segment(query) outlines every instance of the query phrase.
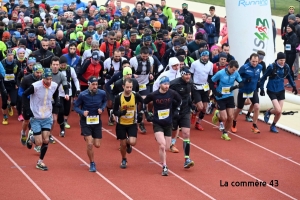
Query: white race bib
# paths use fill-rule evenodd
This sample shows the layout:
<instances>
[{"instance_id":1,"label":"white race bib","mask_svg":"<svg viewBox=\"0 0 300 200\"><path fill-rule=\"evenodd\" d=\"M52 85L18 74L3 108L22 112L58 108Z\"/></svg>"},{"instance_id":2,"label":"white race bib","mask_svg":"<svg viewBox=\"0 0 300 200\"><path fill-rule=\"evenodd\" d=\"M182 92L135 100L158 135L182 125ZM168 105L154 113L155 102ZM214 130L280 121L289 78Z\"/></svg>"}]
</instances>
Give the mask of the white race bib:
<instances>
[{"instance_id":1,"label":"white race bib","mask_svg":"<svg viewBox=\"0 0 300 200\"><path fill-rule=\"evenodd\" d=\"M15 75L13 74L5 74L4 80L7 81L11 81L15 80Z\"/></svg>"},{"instance_id":2,"label":"white race bib","mask_svg":"<svg viewBox=\"0 0 300 200\"><path fill-rule=\"evenodd\" d=\"M170 111L170 109L167 109L163 110L158 110L158 117L161 121L161 119L167 119L165 118L169 117Z\"/></svg>"},{"instance_id":3,"label":"white race bib","mask_svg":"<svg viewBox=\"0 0 300 200\"><path fill-rule=\"evenodd\" d=\"M134 112L132 109L131 111L127 110L126 115L120 117L127 119L133 118L134 116Z\"/></svg>"},{"instance_id":4,"label":"white race bib","mask_svg":"<svg viewBox=\"0 0 300 200\"><path fill-rule=\"evenodd\" d=\"M147 88L146 84L142 84L140 85L139 86L139 91L143 91L147 89Z\"/></svg>"},{"instance_id":5,"label":"white race bib","mask_svg":"<svg viewBox=\"0 0 300 200\"><path fill-rule=\"evenodd\" d=\"M210 89L208 83L204 83L206 84L202 85L204 91L208 91Z\"/></svg>"},{"instance_id":6,"label":"white race bib","mask_svg":"<svg viewBox=\"0 0 300 200\"><path fill-rule=\"evenodd\" d=\"M243 93L243 98L253 98L253 94L254 92L248 94L247 93Z\"/></svg>"},{"instance_id":7,"label":"white race bib","mask_svg":"<svg viewBox=\"0 0 300 200\"><path fill-rule=\"evenodd\" d=\"M112 91L114 87L114 84L112 84L110 85L111 89Z\"/></svg>"},{"instance_id":8,"label":"white race bib","mask_svg":"<svg viewBox=\"0 0 300 200\"><path fill-rule=\"evenodd\" d=\"M222 94L230 94L231 92L230 91L230 87L222 87Z\"/></svg>"},{"instance_id":9,"label":"white race bib","mask_svg":"<svg viewBox=\"0 0 300 200\"><path fill-rule=\"evenodd\" d=\"M291 51L291 44L286 44L285 47L286 52L287 51Z\"/></svg>"},{"instance_id":10,"label":"white race bib","mask_svg":"<svg viewBox=\"0 0 300 200\"><path fill-rule=\"evenodd\" d=\"M88 125L95 124L99 124L99 115L95 115L97 116L87 116L86 119L86 124L90 124Z\"/></svg>"}]
</instances>

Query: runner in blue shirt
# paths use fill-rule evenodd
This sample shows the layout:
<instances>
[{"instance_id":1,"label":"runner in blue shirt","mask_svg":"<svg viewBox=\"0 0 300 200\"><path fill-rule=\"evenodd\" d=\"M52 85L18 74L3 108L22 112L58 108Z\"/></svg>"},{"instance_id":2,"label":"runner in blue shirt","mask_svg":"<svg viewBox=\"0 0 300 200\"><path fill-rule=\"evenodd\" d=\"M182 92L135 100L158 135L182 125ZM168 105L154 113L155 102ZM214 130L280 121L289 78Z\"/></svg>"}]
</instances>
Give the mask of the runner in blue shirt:
<instances>
[{"instance_id":1,"label":"runner in blue shirt","mask_svg":"<svg viewBox=\"0 0 300 200\"><path fill-rule=\"evenodd\" d=\"M235 106L234 99L233 90L243 87L243 83L239 73L238 72L239 65L237 61L233 60L229 62L228 68L223 69L219 71L209 80L210 86L216 99L218 105L219 115L219 119L223 121L225 125L225 129L223 131L221 138L227 141L230 141L231 139L228 135L227 131L231 129L232 123L234 110ZM236 80L240 84L238 85L234 85L234 84ZM216 82L217 82L217 86L215 89L214 84Z\"/></svg>"}]
</instances>

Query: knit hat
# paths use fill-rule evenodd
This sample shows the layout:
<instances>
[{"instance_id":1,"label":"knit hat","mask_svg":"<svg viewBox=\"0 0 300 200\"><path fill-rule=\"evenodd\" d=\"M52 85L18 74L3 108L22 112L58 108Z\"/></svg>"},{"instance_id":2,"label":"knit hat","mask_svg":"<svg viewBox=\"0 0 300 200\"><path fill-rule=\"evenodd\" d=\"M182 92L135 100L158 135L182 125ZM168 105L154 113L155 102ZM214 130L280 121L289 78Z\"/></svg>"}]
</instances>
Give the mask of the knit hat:
<instances>
[{"instance_id":1,"label":"knit hat","mask_svg":"<svg viewBox=\"0 0 300 200\"><path fill-rule=\"evenodd\" d=\"M93 21L89 21L88 24L88 26L95 26L95 23Z\"/></svg>"},{"instance_id":2,"label":"knit hat","mask_svg":"<svg viewBox=\"0 0 300 200\"><path fill-rule=\"evenodd\" d=\"M289 24L286 26L291 28L294 33L295 31L295 26L293 24Z\"/></svg>"},{"instance_id":3,"label":"knit hat","mask_svg":"<svg viewBox=\"0 0 300 200\"><path fill-rule=\"evenodd\" d=\"M294 14L290 14L288 17L288 20L291 20L296 21L296 16Z\"/></svg>"},{"instance_id":4,"label":"knit hat","mask_svg":"<svg viewBox=\"0 0 300 200\"><path fill-rule=\"evenodd\" d=\"M277 59L275 60L286 59L286 57L284 53L283 52L279 52L277 55Z\"/></svg>"},{"instance_id":5,"label":"knit hat","mask_svg":"<svg viewBox=\"0 0 300 200\"><path fill-rule=\"evenodd\" d=\"M3 31L2 38L8 38L9 39L11 35L10 34L8 31L5 31L4 33Z\"/></svg>"},{"instance_id":6,"label":"knit hat","mask_svg":"<svg viewBox=\"0 0 300 200\"><path fill-rule=\"evenodd\" d=\"M132 74L132 70L131 67L124 67L123 72L123 76L125 76L131 74Z\"/></svg>"},{"instance_id":7,"label":"knit hat","mask_svg":"<svg viewBox=\"0 0 300 200\"><path fill-rule=\"evenodd\" d=\"M222 58L226 58L227 60L227 54L223 52L222 51L219 55L219 59Z\"/></svg>"},{"instance_id":8,"label":"knit hat","mask_svg":"<svg viewBox=\"0 0 300 200\"><path fill-rule=\"evenodd\" d=\"M52 75L52 70L49 68L45 68L44 71L43 76L41 77L45 78L52 77L53 73Z\"/></svg>"},{"instance_id":9,"label":"knit hat","mask_svg":"<svg viewBox=\"0 0 300 200\"><path fill-rule=\"evenodd\" d=\"M44 71L44 70L41 64L35 64L33 67L33 72L35 72L39 71L43 73ZM49 69L51 73L52 73L51 69L48 68L48 71ZM34 58L33 60L35 61Z\"/></svg>"},{"instance_id":10,"label":"knit hat","mask_svg":"<svg viewBox=\"0 0 300 200\"><path fill-rule=\"evenodd\" d=\"M181 70L181 76L182 76L186 74L191 74L191 72L190 72L188 67L183 67Z\"/></svg>"},{"instance_id":11,"label":"knit hat","mask_svg":"<svg viewBox=\"0 0 300 200\"><path fill-rule=\"evenodd\" d=\"M27 64L35 64L36 63L36 59L33 57L29 57L27 61Z\"/></svg>"},{"instance_id":12,"label":"knit hat","mask_svg":"<svg viewBox=\"0 0 300 200\"><path fill-rule=\"evenodd\" d=\"M163 84L168 83L170 82L169 78L166 76L164 76L160 78L159 83L159 84Z\"/></svg>"}]
</instances>

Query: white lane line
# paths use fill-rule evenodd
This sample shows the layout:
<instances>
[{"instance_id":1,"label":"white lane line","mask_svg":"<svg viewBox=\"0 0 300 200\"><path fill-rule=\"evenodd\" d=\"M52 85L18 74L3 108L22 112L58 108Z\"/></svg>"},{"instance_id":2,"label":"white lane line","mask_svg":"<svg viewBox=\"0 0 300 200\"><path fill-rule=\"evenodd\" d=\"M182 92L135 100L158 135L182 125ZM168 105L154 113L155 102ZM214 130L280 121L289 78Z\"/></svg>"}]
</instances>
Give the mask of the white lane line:
<instances>
[{"instance_id":1,"label":"white lane line","mask_svg":"<svg viewBox=\"0 0 300 200\"><path fill-rule=\"evenodd\" d=\"M207 154L224 163L239 171L248 176L249 176L254 179L259 181L263 181L243 170L234 165L223 159L222 159L219 157L211 153L192 143L190 143L191 145ZM280 190L275 187L272 186L267 183L267 186L276 191L292 199L295 199L296 200L296 198ZM180 136L179 138L183 141L183 140Z\"/></svg>"},{"instance_id":2,"label":"white lane line","mask_svg":"<svg viewBox=\"0 0 300 200\"><path fill-rule=\"evenodd\" d=\"M22 170L20 166L5 152L4 149L3 150L0 146L0 151L9 159L16 168L20 171L37 190L48 200L50 200L50 199L46 193L36 184L24 170Z\"/></svg>"},{"instance_id":3,"label":"white lane line","mask_svg":"<svg viewBox=\"0 0 300 200\"><path fill-rule=\"evenodd\" d=\"M169 171L169 172L179 179L193 188L199 192L206 196L210 199L215 200L215 198L214 198L202 190L191 183L180 176L174 172L170 170ZM150 157L139 150L136 148L134 147L132 148L143 156L150 160L151 162L156 164L161 167L162 167L162 165ZM108 130L102 127L102 131L103 130L112 136L116 138L115 134L114 134Z\"/></svg>"},{"instance_id":4,"label":"white lane line","mask_svg":"<svg viewBox=\"0 0 300 200\"><path fill-rule=\"evenodd\" d=\"M286 157L269 149L247 139L239 135L233 133L229 131L227 131L231 134L247 142L252 144L269 152L280 157L297 165L300 166L300 163L297 162L291 159L289 158L291 157ZM208 124L212 125L213 127L217 127L217 126L205 120L201 120L207 123Z\"/></svg>"},{"instance_id":5,"label":"white lane line","mask_svg":"<svg viewBox=\"0 0 300 200\"><path fill-rule=\"evenodd\" d=\"M98 175L104 180L108 183L119 192L128 199L130 200L134 200L122 190L113 183L103 175L99 172L97 170L96 174ZM63 147L79 160L85 165L88 167L91 166L86 162L79 156L69 148L56 138L53 136L54 139Z\"/></svg>"}]
</instances>

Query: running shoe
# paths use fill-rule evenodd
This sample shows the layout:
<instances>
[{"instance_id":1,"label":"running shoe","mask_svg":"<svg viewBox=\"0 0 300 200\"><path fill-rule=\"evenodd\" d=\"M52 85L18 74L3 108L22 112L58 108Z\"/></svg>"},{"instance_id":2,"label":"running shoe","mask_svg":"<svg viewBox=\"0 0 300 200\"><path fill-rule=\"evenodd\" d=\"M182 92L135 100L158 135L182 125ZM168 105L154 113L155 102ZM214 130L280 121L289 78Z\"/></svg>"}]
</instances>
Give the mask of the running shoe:
<instances>
[{"instance_id":1,"label":"running shoe","mask_svg":"<svg viewBox=\"0 0 300 200\"><path fill-rule=\"evenodd\" d=\"M246 115L245 121L246 120L248 122L253 122L253 119L249 116Z\"/></svg>"},{"instance_id":2,"label":"running shoe","mask_svg":"<svg viewBox=\"0 0 300 200\"><path fill-rule=\"evenodd\" d=\"M109 115L110 116L109 119L112 123L114 122L113 109L111 109Z\"/></svg>"},{"instance_id":3,"label":"running shoe","mask_svg":"<svg viewBox=\"0 0 300 200\"><path fill-rule=\"evenodd\" d=\"M206 114L211 114L212 104L212 102L209 102L206 109Z\"/></svg>"},{"instance_id":4,"label":"running shoe","mask_svg":"<svg viewBox=\"0 0 300 200\"><path fill-rule=\"evenodd\" d=\"M9 116L13 116L14 112L13 114L13 109L11 105L9 103L7 109L8 107L8 114Z\"/></svg>"},{"instance_id":5,"label":"running shoe","mask_svg":"<svg viewBox=\"0 0 300 200\"><path fill-rule=\"evenodd\" d=\"M221 137L221 139L225 140L226 141L230 141L231 139L228 135L227 133L223 133Z\"/></svg>"},{"instance_id":6,"label":"running shoe","mask_svg":"<svg viewBox=\"0 0 300 200\"><path fill-rule=\"evenodd\" d=\"M113 126L114 124L114 122L110 121L110 117L108 121L108 126Z\"/></svg>"},{"instance_id":7,"label":"running shoe","mask_svg":"<svg viewBox=\"0 0 300 200\"><path fill-rule=\"evenodd\" d=\"M162 175L163 176L168 176L168 170L167 166L163 166Z\"/></svg>"},{"instance_id":8,"label":"running shoe","mask_svg":"<svg viewBox=\"0 0 300 200\"><path fill-rule=\"evenodd\" d=\"M143 133L146 133L146 130L143 122L139 124L140 131Z\"/></svg>"},{"instance_id":9,"label":"running shoe","mask_svg":"<svg viewBox=\"0 0 300 200\"><path fill-rule=\"evenodd\" d=\"M9 124L8 123L8 119L6 118L7 119L3 118L2 124L5 125Z\"/></svg>"},{"instance_id":10,"label":"running shoe","mask_svg":"<svg viewBox=\"0 0 300 200\"><path fill-rule=\"evenodd\" d=\"M26 144L26 140L27 138L25 134L24 135L22 130L21 133L21 139L20 137L21 144L25 146Z\"/></svg>"},{"instance_id":11,"label":"running shoe","mask_svg":"<svg viewBox=\"0 0 300 200\"><path fill-rule=\"evenodd\" d=\"M256 134L260 133L260 130L256 127L252 126L251 129L252 132Z\"/></svg>"},{"instance_id":12,"label":"running shoe","mask_svg":"<svg viewBox=\"0 0 300 200\"><path fill-rule=\"evenodd\" d=\"M61 137L65 137L65 131L63 130L61 130L59 136Z\"/></svg>"},{"instance_id":13,"label":"running shoe","mask_svg":"<svg viewBox=\"0 0 300 200\"><path fill-rule=\"evenodd\" d=\"M212 123L216 125L219 120L217 114L218 116L219 110L215 110L214 114L212 118Z\"/></svg>"},{"instance_id":14,"label":"running shoe","mask_svg":"<svg viewBox=\"0 0 300 200\"><path fill-rule=\"evenodd\" d=\"M276 127L277 126L271 125L270 127L270 131L274 133L278 133L279 132Z\"/></svg>"},{"instance_id":15,"label":"running shoe","mask_svg":"<svg viewBox=\"0 0 300 200\"><path fill-rule=\"evenodd\" d=\"M127 160L126 159L122 159L121 163L120 168L124 169L127 168Z\"/></svg>"},{"instance_id":16,"label":"running shoe","mask_svg":"<svg viewBox=\"0 0 300 200\"><path fill-rule=\"evenodd\" d=\"M132 151L132 146L129 144L125 145L127 146L126 151L129 155Z\"/></svg>"},{"instance_id":17,"label":"running shoe","mask_svg":"<svg viewBox=\"0 0 300 200\"><path fill-rule=\"evenodd\" d=\"M18 121L24 121L23 115L22 114L18 116Z\"/></svg>"},{"instance_id":18,"label":"running shoe","mask_svg":"<svg viewBox=\"0 0 300 200\"><path fill-rule=\"evenodd\" d=\"M40 153L41 147L39 146L35 146L34 149L37 153Z\"/></svg>"},{"instance_id":19,"label":"running shoe","mask_svg":"<svg viewBox=\"0 0 300 200\"><path fill-rule=\"evenodd\" d=\"M91 162L90 165L89 172L96 172L96 166L94 162Z\"/></svg>"},{"instance_id":20,"label":"running shoe","mask_svg":"<svg viewBox=\"0 0 300 200\"><path fill-rule=\"evenodd\" d=\"M232 125L231 130L231 132L234 133L238 132L237 131L236 125L234 128Z\"/></svg>"},{"instance_id":21,"label":"running shoe","mask_svg":"<svg viewBox=\"0 0 300 200\"><path fill-rule=\"evenodd\" d=\"M264 119L265 123L268 123L269 119L271 114L270 115L270 110L267 110L264 115Z\"/></svg>"},{"instance_id":22,"label":"running shoe","mask_svg":"<svg viewBox=\"0 0 300 200\"><path fill-rule=\"evenodd\" d=\"M47 166L43 163L39 163L39 161L36 166L36 168L41 170L46 171L48 170Z\"/></svg>"},{"instance_id":23,"label":"running shoe","mask_svg":"<svg viewBox=\"0 0 300 200\"><path fill-rule=\"evenodd\" d=\"M219 131L223 132L225 128L223 122L220 122L219 125Z\"/></svg>"},{"instance_id":24,"label":"running shoe","mask_svg":"<svg viewBox=\"0 0 300 200\"><path fill-rule=\"evenodd\" d=\"M33 131L31 130L29 130L27 139L26 140L26 145L28 149L31 149L32 147L32 142L30 138L31 138L32 135L33 137Z\"/></svg>"},{"instance_id":25,"label":"running shoe","mask_svg":"<svg viewBox=\"0 0 300 200\"><path fill-rule=\"evenodd\" d=\"M64 122L65 128L69 129L70 127L70 125L66 122Z\"/></svg>"},{"instance_id":26,"label":"running shoe","mask_svg":"<svg viewBox=\"0 0 300 200\"><path fill-rule=\"evenodd\" d=\"M179 153L179 151L173 143L170 147L170 151L173 153Z\"/></svg>"},{"instance_id":27,"label":"running shoe","mask_svg":"<svg viewBox=\"0 0 300 200\"><path fill-rule=\"evenodd\" d=\"M51 134L49 137L49 141L51 144L55 144L56 142Z\"/></svg>"},{"instance_id":28,"label":"running shoe","mask_svg":"<svg viewBox=\"0 0 300 200\"><path fill-rule=\"evenodd\" d=\"M194 161L193 161L189 158L187 159L186 160L184 164L184 168L189 168L194 166Z\"/></svg>"},{"instance_id":29,"label":"running shoe","mask_svg":"<svg viewBox=\"0 0 300 200\"><path fill-rule=\"evenodd\" d=\"M200 123L196 123L195 125L195 129L202 131L204 131L204 129Z\"/></svg>"}]
</instances>

